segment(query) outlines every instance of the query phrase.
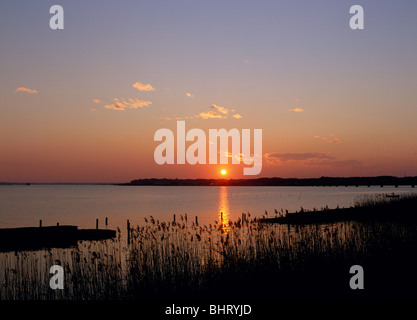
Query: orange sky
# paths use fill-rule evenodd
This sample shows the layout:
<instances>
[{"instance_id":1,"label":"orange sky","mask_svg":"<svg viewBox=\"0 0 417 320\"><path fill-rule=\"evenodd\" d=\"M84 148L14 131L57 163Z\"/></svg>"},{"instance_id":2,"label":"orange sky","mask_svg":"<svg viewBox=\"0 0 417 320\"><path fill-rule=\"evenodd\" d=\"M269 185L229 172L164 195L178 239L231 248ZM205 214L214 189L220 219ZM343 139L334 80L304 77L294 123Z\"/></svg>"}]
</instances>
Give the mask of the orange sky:
<instances>
[{"instance_id":1,"label":"orange sky","mask_svg":"<svg viewBox=\"0 0 417 320\"><path fill-rule=\"evenodd\" d=\"M417 176L417 131L414 126L417 115L417 34L417 21L413 15L417 8L414 2L406 2L400 7L388 1L368 2L365 30L355 31L349 29L349 7L328 0L314 5L307 1L283 4L268 2L209 2L191 5L187 2L126 4L128 8L92 1L87 6L81 2L65 3L65 29L52 31L48 25L48 5L32 3L18 4L5 0L0 6L1 76L0 97L0 182L124 182L139 178L217 178L224 167L230 178L243 178L242 165L157 165L154 160L154 149L160 143L152 141L155 131L161 128L175 129L177 119L185 120L187 129L200 128L207 133L210 128L263 129L263 170L259 176L293 177L402 175ZM396 23L385 24L388 18Z\"/></svg>"}]
</instances>

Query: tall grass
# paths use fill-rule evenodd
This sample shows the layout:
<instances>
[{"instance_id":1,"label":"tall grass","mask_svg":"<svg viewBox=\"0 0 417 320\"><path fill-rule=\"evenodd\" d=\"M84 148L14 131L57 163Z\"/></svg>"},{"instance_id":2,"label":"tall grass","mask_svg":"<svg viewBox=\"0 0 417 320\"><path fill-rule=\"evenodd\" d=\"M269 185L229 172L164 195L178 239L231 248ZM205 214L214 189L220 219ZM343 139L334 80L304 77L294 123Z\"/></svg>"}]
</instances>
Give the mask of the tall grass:
<instances>
[{"instance_id":1,"label":"tall grass","mask_svg":"<svg viewBox=\"0 0 417 320\"><path fill-rule=\"evenodd\" d=\"M417 223L417 217L416 211L417 205L417 194L413 193L408 194L396 195L396 198L387 197L387 194L370 195L366 195L356 198L353 206L346 208L340 208L330 209L326 206L320 210L315 209L311 210L306 210L302 208L298 211L290 213L287 210L286 213L275 211L275 217L261 220L267 222L287 224L303 224L330 223L338 221L399 221L411 223Z\"/></svg>"},{"instance_id":2,"label":"tall grass","mask_svg":"<svg viewBox=\"0 0 417 320\"><path fill-rule=\"evenodd\" d=\"M54 249L31 252L0 253L0 299L18 300L23 299L111 299L246 298L264 299L275 298L333 296L352 296L348 283L350 265L362 264L368 272L376 272L366 284L378 284L377 273L384 275L383 268L400 266L407 275L409 287L417 283L413 270L417 264L410 258L415 253L417 234L416 225L392 221L388 222L343 222L294 226L259 223L257 219L239 220L225 224L221 221L203 226L189 220L184 214L177 223L156 221L152 216L143 225L132 228L129 245L119 231L117 239L94 242L82 242L74 249ZM53 290L49 288L49 268L54 264L63 265L65 272L65 290ZM375 291L371 288L366 292L376 295L382 294L379 287Z\"/></svg>"}]
</instances>

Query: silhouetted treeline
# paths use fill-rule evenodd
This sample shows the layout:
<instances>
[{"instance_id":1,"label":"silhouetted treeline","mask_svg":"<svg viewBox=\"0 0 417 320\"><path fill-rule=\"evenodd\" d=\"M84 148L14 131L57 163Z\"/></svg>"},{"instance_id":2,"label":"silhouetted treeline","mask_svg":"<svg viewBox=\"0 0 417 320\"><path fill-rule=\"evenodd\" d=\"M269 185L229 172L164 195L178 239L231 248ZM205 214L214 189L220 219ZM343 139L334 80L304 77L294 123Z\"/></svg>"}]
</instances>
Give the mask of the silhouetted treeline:
<instances>
[{"instance_id":1,"label":"silhouetted treeline","mask_svg":"<svg viewBox=\"0 0 417 320\"><path fill-rule=\"evenodd\" d=\"M395 186L404 185L413 186L417 184L417 177L404 177L382 176L375 177L332 177L310 178L303 178L299 179L295 178L280 178L276 177L268 178L246 179L165 179L158 179L154 178L148 179L137 179L123 185L151 185L174 186L372 186L383 186L388 185Z\"/></svg>"}]
</instances>

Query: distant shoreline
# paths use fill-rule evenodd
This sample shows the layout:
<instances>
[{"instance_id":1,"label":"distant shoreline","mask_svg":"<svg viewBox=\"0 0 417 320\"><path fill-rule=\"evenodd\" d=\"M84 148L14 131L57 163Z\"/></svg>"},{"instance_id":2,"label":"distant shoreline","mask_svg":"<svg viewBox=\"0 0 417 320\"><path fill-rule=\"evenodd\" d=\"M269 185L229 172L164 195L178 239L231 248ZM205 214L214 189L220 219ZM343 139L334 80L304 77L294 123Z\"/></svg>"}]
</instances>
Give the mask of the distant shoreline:
<instances>
[{"instance_id":1,"label":"distant shoreline","mask_svg":"<svg viewBox=\"0 0 417 320\"><path fill-rule=\"evenodd\" d=\"M310 178L279 178L275 177L269 178L245 179L155 179L140 179L132 180L130 183L118 184L124 186L149 186L153 185L162 186L383 186L409 186L414 187L417 183L417 177L404 177L382 176L378 176L376 177L332 177Z\"/></svg>"},{"instance_id":2,"label":"distant shoreline","mask_svg":"<svg viewBox=\"0 0 417 320\"><path fill-rule=\"evenodd\" d=\"M84 182L76 183L56 182L0 182L0 186L6 186L17 185L21 186L30 185L118 185L121 183L87 183L89 182L83 183Z\"/></svg>"},{"instance_id":3,"label":"distant shoreline","mask_svg":"<svg viewBox=\"0 0 417 320\"><path fill-rule=\"evenodd\" d=\"M101 183L79 183L75 182L71 183L62 182L0 182L0 186L5 185L106 185L129 186L342 186L381 186L409 186L414 188L417 183L417 176L413 177L375 176L377 177L331 177L309 178L290 178L268 177L249 179L179 179L157 178L136 179L126 183L115 182Z\"/></svg>"}]
</instances>

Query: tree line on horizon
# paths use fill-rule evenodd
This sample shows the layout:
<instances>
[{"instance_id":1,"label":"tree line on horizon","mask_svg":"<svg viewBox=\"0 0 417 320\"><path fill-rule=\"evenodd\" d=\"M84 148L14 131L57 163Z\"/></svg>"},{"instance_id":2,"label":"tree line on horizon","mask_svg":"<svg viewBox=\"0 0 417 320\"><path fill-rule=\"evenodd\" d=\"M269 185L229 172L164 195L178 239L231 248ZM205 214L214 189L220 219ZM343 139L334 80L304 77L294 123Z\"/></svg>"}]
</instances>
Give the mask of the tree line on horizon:
<instances>
[{"instance_id":1,"label":"tree line on horizon","mask_svg":"<svg viewBox=\"0 0 417 320\"><path fill-rule=\"evenodd\" d=\"M378 176L376 177L331 177L309 178L283 178L275 177L267 178L267 177L252 179L179 179L157 178L135 179L128 183L121 185L150 185L173 186L390 186L406 185L414 187L417 183L417 177L405 177L383 176Z\"/></svg>"}]
</instances>

